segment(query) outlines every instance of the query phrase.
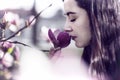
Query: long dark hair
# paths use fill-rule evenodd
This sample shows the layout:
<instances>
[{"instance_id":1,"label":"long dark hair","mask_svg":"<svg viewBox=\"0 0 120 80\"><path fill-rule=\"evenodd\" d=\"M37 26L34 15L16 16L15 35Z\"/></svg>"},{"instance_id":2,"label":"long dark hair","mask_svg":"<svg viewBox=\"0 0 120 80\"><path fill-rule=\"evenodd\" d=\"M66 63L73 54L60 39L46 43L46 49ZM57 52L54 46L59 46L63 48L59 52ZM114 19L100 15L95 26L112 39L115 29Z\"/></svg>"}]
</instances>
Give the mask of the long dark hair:
<instances>
[{"instance_id":1,"label":"long dark hair","mask_svg":"<svg viewBox=\"0 0 120 80\"><path fill-rule=\"evenodd\" d=\"M89 16L90 22L91 26L90 24L92 34L92 38L90 43L89 45L85 47L82 57L87 64L89 65L89 69L92 74L94 75L95 74L100 80L104 80L101 78L105 77L109 77L112 80L118 80L114 78L117 76L118 67L119 69L120 65L119 67L120 61L120 29L119 12L119 7L118 0L76 0L76 1L78 4L78 6L84 8L87 12Z\"/></svg>"}]
</instances>

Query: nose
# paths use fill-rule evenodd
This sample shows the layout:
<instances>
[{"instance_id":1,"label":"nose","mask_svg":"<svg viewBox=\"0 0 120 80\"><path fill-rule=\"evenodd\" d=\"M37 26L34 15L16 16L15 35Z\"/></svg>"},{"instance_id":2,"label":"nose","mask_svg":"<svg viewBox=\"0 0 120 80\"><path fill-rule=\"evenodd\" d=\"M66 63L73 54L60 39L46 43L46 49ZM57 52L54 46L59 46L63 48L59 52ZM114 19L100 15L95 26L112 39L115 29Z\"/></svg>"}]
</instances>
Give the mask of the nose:
<instances>
[{"instance_id":1,"label":"nose","mask_svg":"<svg viewBox=\"0 0 120 80\"><path fill-rule=\"evenodd\" d=\"M66 32L70 32L74 30L72 29L71 25L67 22L66 21L64 28L64 29Z\"/></svg>"}]
</instances>

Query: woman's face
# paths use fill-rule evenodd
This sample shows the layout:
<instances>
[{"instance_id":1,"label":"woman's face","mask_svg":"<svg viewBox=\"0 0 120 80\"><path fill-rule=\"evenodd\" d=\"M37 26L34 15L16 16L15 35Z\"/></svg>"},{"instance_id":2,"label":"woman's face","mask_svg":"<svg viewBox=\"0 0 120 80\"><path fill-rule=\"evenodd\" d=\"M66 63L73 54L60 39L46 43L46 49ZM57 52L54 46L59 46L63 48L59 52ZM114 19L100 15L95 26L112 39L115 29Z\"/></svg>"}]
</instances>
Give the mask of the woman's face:
<instances>
[{"instance_id":1,"label":"woman's face","mask_svg":"<svg viewBox=\"0 0 120 80\"><path fill-rule=\"evenodd\" d=\"M72 38L75 42L76 46L80 48L84 47L88 45L91 39L91 34L90 23L88 15L85 9L81 8L78 6L76 1L74 0L65 0L64 2L64 6L66 18L65 31L69 33Z\"/></svg>"}]
</instances>

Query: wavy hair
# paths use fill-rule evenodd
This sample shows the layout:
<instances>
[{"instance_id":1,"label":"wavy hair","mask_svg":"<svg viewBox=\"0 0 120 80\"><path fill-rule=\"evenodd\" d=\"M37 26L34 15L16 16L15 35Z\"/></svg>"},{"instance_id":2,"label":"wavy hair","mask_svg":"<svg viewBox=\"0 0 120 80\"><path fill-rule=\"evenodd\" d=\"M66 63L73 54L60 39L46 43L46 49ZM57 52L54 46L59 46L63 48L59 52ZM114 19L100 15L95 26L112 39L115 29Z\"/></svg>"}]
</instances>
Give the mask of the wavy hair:
<instances>
[{"instance_id":1,"label":"wavy hair","mask_svg":"<svg viewBox=\"0 0 120 80\"><path fill-rule=\"evenodd\" d=\"M85 47L82 57L89 66L89 69L92 75L96 75L99 79L99 80L103 80L103 78L108 77L109 77L110 80L118 80L116 79L117 75L117 72L120 66L120 29L119 12L119 4L118 0L76 0L78 6L84 8L87 12L89 16L90 21L90 25L92 34L92 37L91 41L89 45Z\"/></svg>"}]
</instances>

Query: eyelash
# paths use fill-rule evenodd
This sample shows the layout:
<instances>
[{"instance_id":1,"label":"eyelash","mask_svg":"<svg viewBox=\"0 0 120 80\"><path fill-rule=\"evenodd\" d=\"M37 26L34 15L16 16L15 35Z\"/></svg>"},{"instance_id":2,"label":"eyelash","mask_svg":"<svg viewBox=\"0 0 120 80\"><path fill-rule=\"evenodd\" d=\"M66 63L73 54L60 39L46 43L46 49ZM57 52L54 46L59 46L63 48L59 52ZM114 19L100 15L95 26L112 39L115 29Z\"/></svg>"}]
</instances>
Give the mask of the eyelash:
<instances>
[{"instance_id":1,"label":"eyelash","mask_svg":"<svg viewBox=\"0 0 120 80\"><path fill-rule=\"evenodd\" d=\"M69 20L72 22L73 22L77 19L71 19L73 20Z\"/></svg>"}]
</instances>

